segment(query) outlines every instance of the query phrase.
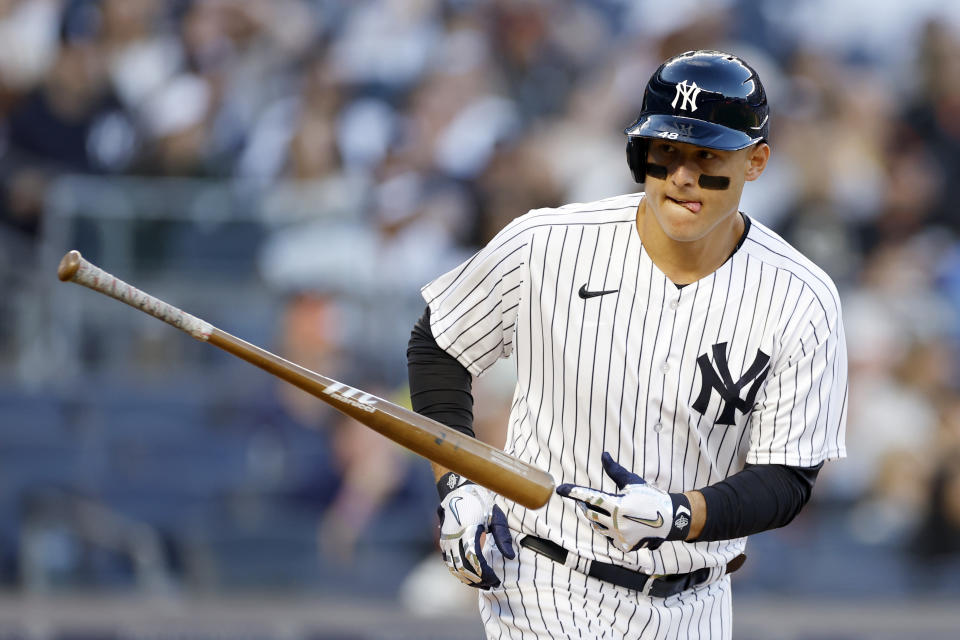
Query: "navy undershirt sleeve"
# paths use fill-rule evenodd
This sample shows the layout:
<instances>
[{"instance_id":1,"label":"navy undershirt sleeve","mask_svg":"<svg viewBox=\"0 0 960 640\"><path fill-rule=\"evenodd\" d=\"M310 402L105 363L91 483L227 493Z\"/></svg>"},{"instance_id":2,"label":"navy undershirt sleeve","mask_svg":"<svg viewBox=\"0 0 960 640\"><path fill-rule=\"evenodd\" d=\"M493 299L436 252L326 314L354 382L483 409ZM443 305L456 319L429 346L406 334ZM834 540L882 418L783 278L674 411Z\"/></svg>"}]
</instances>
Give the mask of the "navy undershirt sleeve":
<instances>
[{"instance_id":1,"label":"navy undershirt sleeve","mask_svg":"<svg viewBox=\"0 0 960 640\"><path fill-rule=\"evenodd\" d=\"M473 415L472 376L466 368L437 344L430 327L430 310L428 305L423 315L414 325L407 349L408 374L412 408L417 412L470 436L474 436Z\"/></svg>"},{"instance_id":2,"label":"navy undershirt sleeve","mask_svg":"<svg viewBox=\"0 0 960 640\"><path fill-rule=\"evenodd\" d=\"M720 482L700 489L706 503L706 521L697 541L716 541L733 539L784 526L792 520L809 500L818 473L823 464L811 468L776 465L748 465L744 469Z\"/></svg>"}]
</instances>

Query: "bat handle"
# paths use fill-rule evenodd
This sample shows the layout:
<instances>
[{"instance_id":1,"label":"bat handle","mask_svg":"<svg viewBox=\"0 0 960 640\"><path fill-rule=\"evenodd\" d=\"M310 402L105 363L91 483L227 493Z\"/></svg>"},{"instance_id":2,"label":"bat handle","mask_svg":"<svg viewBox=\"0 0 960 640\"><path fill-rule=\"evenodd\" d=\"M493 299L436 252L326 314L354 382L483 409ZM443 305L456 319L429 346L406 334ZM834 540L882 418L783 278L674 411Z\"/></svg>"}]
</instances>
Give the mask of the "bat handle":
<instances>
[{"instance_id":1,"label":"bat handle","mask_svg":"<svg viewBox=\"0 0 960 640\"><path fill-rule=\"evenodd\" d=\"M190 334L196 339L207 341L213 329L212 325L142 291L123 281L84 259L78 251L72 249L62 258L58 268L58 278L62 281L70 281L89 288L136 308Z\"/></svg>"}]
</instances>

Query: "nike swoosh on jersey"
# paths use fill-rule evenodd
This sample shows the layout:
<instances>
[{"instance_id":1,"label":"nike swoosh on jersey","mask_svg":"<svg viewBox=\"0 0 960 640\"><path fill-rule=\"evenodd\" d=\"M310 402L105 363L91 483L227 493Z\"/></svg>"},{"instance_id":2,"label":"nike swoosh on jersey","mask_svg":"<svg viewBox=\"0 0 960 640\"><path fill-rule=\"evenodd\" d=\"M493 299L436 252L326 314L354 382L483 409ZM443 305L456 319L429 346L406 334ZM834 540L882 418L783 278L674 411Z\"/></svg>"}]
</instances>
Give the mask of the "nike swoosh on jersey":
<instances>
[{"instance_id":1,"label":"nike swoosh on jersey","mask_svg":"<svg viewBox=\"0 0 960 640\"><path fill-rule=\"evenodd\" d=\"M618 290L587 291L586 284L581 286L578 292L579 298L586 299L594 297L618 292Z\"/></svg>"},{"instance_id":2,"label":"nike swoosh on jersey","mask_svg":"<svg viewBox=\"0 0 960 640\"><path fill-rule=\"evenodd\" d=\"M636 517L624 514L622 517L635 522L654 528L658 528L662 526L664 521L662 515L658 512L656 520L644 518Z\"/></svg>"}]
</instances>

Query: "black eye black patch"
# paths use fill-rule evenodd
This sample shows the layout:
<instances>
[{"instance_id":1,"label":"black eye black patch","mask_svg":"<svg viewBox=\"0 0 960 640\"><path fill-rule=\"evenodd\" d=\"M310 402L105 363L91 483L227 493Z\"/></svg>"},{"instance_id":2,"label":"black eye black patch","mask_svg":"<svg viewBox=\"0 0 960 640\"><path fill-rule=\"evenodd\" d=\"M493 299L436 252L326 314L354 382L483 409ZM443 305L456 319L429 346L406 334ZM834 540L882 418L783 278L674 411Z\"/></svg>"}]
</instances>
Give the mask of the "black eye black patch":
<instances>
[{"instance_id":1,"label":"black eye black patch","mask_svg":"<svg viewBox=\"0 0 960 640\"><path fill-rule=\"evenodd\" d=\"M724 190L728 188L730 183L730 178L723 176L717 176L701 174L698 181L701 188L715 190Z\"/></svg>"},{"instance_id":2,"label":"black eye black patch","mask_svg":"<svg viewBox=\"0 0 960 640\"><path fill-rule=\"evenodd\" d=\"M724 190L729 188L730 181L730 177L701 174L698 181L701 188L715 190ZM653 178L662 180L667 178L668 170L665 166L660 165L647 161L645 170L647 175Z\"/></svg>"},{"instance_id":3,"label":"black eye black patch","mask_svg":"<svg viewBox=\"0 0 960 640\"><path fill-rule=\"evenodd\" d=\"M729 188L730 181L730 177L701 174L698 181L700 187L705 189L718 190L724 190ZM666 179L668 172L667 167L652 163L648 161L645 170L647 175L653 178L660 179Z\"/></svg>"},{"instance_id":4,"label":"black eye black patch","mask_svg":"<svg viewBox=\"0 0 960 640\"><path fill-rule=\"evenodd\" d=\"M651 177L658 179L666 179L668 172L665 166L655 164L648 162L646 164L646 174Z\"/></svg>"}]
</instances>

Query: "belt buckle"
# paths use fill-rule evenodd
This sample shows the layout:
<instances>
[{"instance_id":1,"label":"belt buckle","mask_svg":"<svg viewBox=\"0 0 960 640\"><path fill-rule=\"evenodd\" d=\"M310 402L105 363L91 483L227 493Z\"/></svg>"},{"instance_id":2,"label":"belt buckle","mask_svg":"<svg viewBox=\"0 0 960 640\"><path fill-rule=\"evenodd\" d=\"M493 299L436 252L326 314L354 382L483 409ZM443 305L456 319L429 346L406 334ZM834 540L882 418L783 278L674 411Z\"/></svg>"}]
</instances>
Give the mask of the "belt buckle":
<instances>
[{"instance_id":1,"label":"belt buckle","mask_svg":"<svg viewBox=\"0 0 960 640\"><path fill-rule=\"evenodd\" d=\"M659 578L664 576L661 574L650 574L647 578L641 591L642 595L649 597L650 595L650 590L652 589L654 581Z\"/></svg>"}]
</instances>

